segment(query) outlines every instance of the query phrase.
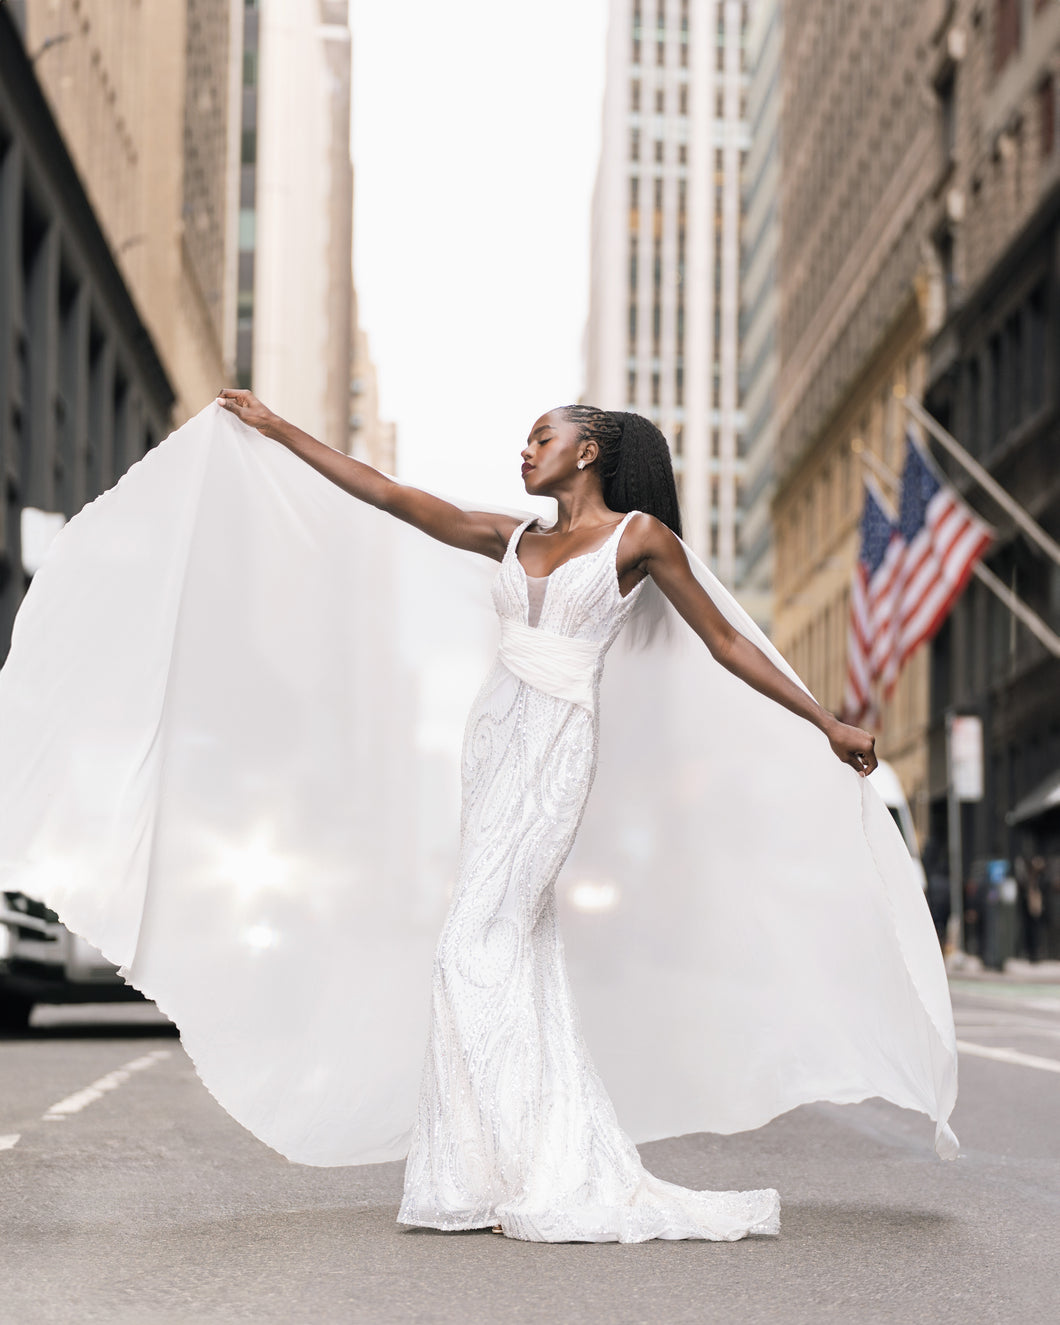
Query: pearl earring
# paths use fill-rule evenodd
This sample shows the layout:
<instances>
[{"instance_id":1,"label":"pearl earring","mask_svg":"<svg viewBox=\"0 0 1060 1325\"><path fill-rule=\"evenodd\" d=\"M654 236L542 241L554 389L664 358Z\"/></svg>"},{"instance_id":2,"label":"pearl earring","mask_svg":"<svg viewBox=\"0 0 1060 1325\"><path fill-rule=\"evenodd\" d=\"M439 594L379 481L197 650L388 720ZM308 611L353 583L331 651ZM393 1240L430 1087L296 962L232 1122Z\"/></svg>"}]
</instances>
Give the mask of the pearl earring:
<instances>
[{"instance_id":1,"label":"pearl earring","mask_svg":"<svg viewBox=\"0 0 1060 1325\"><path fill-rule=\"evenodd\" d=\"M585 465L585 461L580 459L577 463L577 467L579 470L584 469Z\"/></svg>"}]
</instances>

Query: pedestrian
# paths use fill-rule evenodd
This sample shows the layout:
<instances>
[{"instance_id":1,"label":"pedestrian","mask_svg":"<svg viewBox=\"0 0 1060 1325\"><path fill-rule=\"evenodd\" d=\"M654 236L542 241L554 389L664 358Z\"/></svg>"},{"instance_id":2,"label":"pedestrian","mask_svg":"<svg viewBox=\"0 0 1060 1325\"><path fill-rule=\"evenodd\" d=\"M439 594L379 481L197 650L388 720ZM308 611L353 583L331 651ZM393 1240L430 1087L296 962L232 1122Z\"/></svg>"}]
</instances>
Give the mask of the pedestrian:
<instances>
[{"instance_id":1,"label":"pedestrian","mask_svg":"<svg viewBox=\"0 0 1060 1325\"><path fill-rule=\"evenodd\" d=\"M1046 928L1046 891L1047 883L1045 858L1039 854L1028 855L1020 854L1014 863L1014 872L1017 885L1021 935L1024 955L1033 963L1040 961L1045 954Z\"/></svg>"},{"instance_id":2,"label":"pedestrian","mask_svg":"<svg viewBox=\"0 0 1060 1325\"><path fill-rule=\"evenodd\" d=\"M68 526L27 599L0 700L0 803L13 807L0 835L0 860L29 856L48 901L172 1015L204 1081L233 1115L291 1159L320 1165L408 1157L400 1222L449 1230L487 1228L532 1241L728 1240L779 1231L775 1190L693 1192L646 1173L590 1057L557 926L556 881L583 827L620 882L588 877L587 1013L641 1137L754 1127L806 1100L856 1101L877 1094L934 1118L938 1154L952 1158L956 1051L945 973L906 846L866 778L876 766L873 736L826 713L683 541L667 442L647 419L577 404L537 418L521 451L526 493L556 500L556 521L464 509L337 453L271 412L248 391L228 389ZM369 686L366 669L385 651L398 594L388 586L388 516L500 566L491 585L501 644L466 724L459 867L432 969L419 972L415 885L399 869L417 813L415 781L386 775L409 723L400 668L385 688ZM620 700L601 721L603 660L627 624L652 640L617 663ZM462 612L454 581L451 606L424 592L410 629ZM348 748L381 727L389 734L366 770ZM610 818L606 794L621 772L636 790Z\"/></svg>"},{"instance_id":3,"label":"pedestrian","mask_svg":"<svg viewBox=\"0 0 1060 1325\"><path fill-rule=\"evenodd\" d=\"M921 856L927 882L926 898L934 926L941 946L945 944L948 924L951 908L949 871L945 851L935 839L928 839Z\"/></svg>"},{"instance_id":4,"label":"pedestrian","mask_svg":"<svg viewBox=\"0 0 1060 1325\"><path fill-rule=\"evenodd\" d=\"M1046 942L1047 957L1051 960L1060 960L1060 854L1054 852L1046 856L1046 863L1044 889Z\"/></svg>"}]
</instances>

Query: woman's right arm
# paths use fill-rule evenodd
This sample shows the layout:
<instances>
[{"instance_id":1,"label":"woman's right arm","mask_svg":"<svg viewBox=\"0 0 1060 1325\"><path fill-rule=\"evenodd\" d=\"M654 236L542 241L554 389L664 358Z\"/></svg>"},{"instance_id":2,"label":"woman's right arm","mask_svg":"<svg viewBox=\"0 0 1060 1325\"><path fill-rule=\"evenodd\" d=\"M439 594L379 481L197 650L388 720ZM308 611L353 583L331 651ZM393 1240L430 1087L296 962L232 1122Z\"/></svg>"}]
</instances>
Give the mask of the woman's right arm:
<instances>
[{"instance_id":1,"label":"woman's right arm","mask_svg":"<svg viewBox=\"0 0 1060 1325\"><path fill-rule=\"evenodd\" d=\"M218 404L250 426L277 441L349 494L410 524L442 542L501 561L510 538L519 522L512 516L489 512L467 511L420 489L396 481L369 465L336 451L273 413L248 390L224 389L217 398Z\"/></svg>"}]
</instances>

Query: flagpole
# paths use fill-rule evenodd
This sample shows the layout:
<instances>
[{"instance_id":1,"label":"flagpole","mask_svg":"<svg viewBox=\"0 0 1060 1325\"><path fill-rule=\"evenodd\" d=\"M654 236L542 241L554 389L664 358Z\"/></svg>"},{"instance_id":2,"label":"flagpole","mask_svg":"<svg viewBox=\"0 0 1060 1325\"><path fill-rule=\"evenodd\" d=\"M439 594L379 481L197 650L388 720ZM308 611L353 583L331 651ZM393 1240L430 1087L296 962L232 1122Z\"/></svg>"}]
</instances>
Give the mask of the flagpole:
<instances>
[{"instance_id":1,"label":"flagpole","mask_svg":"<svg viewBox=\"0 0 1060 1325\"><path fill-rule=\"evenodd\" d=\"M953 746L953 733L954 711L952 707L946 709L945 722L947 782L947 835L949 852L950 914L947 924L946 943L948 964L958 967L964 963L964 918L963 851L961 813L954 771Z\"/></svg>"},{"instance_id":2,"label":"flagpole","mask_svg":"<svg viewBox=\"0 0 1060 1325\"><path fill-rule=\"evenodd\" d=\"M1060 565L1060 547L1032 517L993 478L919 402L906 394L899 388L895 388L895 396L916 421L920 423L953 458L957 460L1012 519L1020 529L1048 555L1055 564Z\"/></svg>"},{"instance_id":3,"label":"flagpole","mask_svg":"<svg viewBox=\"0 0 1060 1325\"><path fill-rule=\"evenodd\" d=\"M1060 658L1060 636L1035 612L1014 593L988 568L978 560L971 570L975 577L1005 605L1039 640L1053 656ZM900 478L862 443L851 447L872 471L895 489L900 488Z\"/></svg>"}]
</instances>

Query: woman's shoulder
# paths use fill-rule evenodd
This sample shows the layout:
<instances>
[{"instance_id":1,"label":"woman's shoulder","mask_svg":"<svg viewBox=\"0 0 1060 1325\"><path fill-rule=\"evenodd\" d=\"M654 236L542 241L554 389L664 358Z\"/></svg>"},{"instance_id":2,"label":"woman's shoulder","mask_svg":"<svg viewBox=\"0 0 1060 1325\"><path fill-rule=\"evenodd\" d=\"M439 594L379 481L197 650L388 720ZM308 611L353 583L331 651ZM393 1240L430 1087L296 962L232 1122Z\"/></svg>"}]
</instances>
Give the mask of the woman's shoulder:
<instances>
[{"instance_id":1,"label":"woman's shoulder","mask_svg":"<svg viewBox=\"0 0 1060 1325\"><path fill-rule=\"evenodd\" d=\"M671 546L677 540L675 535L666 524L650 513L639 511L630 512L624 538L638 547L642 546L645 552L656 550Z\"/></svg>"}]
</instances>

